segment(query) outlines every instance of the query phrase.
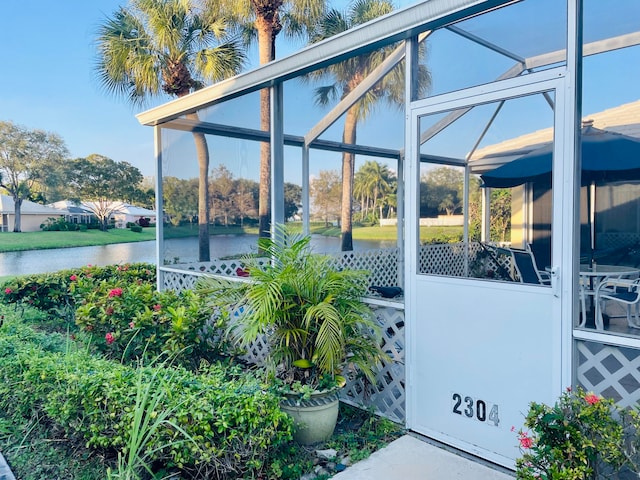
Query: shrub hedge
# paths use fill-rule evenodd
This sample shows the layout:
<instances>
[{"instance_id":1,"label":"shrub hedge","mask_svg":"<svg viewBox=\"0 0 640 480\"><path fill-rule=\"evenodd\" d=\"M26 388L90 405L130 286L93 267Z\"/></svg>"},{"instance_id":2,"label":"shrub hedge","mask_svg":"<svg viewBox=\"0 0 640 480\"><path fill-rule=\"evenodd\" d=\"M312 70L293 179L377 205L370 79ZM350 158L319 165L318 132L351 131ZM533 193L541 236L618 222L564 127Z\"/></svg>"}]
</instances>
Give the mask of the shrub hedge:
<instances>
[{"instance_id":1,"label":"shrub hedge","mask_svg":"<svg viewBox=\"0 0 640 480\"><path fill-rule=\"evenodd\" d=\"M197 367L201 359L212 360L223 355L222 337L214 334L214 328L223 327L219 323L213 324L209 321L211 314L202 297L191 291L185 291L179 294L169 291L161 292L155 291L155 266L141 263L102 267L90 266L47 274L32 275L18 278L5 285L0 295L3 303L32 306L52 316L73 322L90 337L92 348L106 356L126 363L142 359L148 361L164 353L172 355L175 362L190 367Z\"/></svg>"},{"instance_id":2,"label":"shrub hedge","mask_svg":"<svg viewBox=\"0 0 640 480\"><path fill-rule=\"evenodd\" d=\"M256 379L236 369L215 364L205 365L197 375L181 367L168 368L164 365L137 367L123 365L93 356L83 350L75 350L60 336L35 332L29 327L13 322L6 322L0 331L0 408L11 415L46 417L63 429L69 437L85 440L88 447L99 449L106 453L126 452L133 433L132 425L137 414L154 419L162 412L170 412L166 419L149 432L142 449L153 458L154 471L176 472L183 478L259 478L269 450L290 439L291 420L279 410L277 397L264 390ZM155 403L148 404L141 412L138 404L140 385L151 386Z\"/></svg>"}]
</instances>

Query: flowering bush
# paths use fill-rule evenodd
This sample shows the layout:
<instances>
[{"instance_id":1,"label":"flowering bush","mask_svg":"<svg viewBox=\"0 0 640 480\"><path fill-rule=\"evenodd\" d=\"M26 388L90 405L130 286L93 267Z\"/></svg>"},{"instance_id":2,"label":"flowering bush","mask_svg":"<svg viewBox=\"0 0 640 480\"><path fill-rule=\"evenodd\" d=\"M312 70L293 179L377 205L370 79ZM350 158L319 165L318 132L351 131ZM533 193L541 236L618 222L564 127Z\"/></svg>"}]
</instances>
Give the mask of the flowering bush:
<instances>
[{"instance_id":1,"label":"flowering bush","mask_svg":"<svg viewBox=\"0 0 640 480\"><path fill-rule=\"evenodd\" d=\"M516 461L517 479L560 480L574 480L595 479L605 473L616 472L623 468L637 471L635 450L638 440L639 415L636 411L624 410L616 406L613 401L585 391L580 388L573 390L569 388L552 407L543 404L531 403L525 422L525 429L517 432L519 445L523 456Z\"/></svg>"},{"instance_id":2,"label":"flowering bush","mask_svg":"<svg viewBox=\"0 0 640 480\"><path fill-rule=\"evenodd\" d=\"M76 325L94 337L93 346L107 357L127 362L140 359L152 359L164 353L169 353L176 357L176 361L197 366L202 358L210 359L220 353L211 343L206 342L204 338L212 338L206 332L210 311L206 306L203 298L192 291L185 291L179 294L170 291L158 292L152 284L148 283L127 285L123 287L115 287L113 283L104 281L95 285L93 290L85 294L81 303L76 309Z\"/></svg>"},{"instance_id":3,"label":"flowering bush","mask_svg":"<svg viewBox=\"0 0 640 480\"><path fill-rule=\"evenodd\" d=\"M3 303L16 305L27 304L62 319L72 320L76 306L88 292L92 291L97 283L101 281L109 281L119 286L131 283L138 284L155 282L155 265L143 263L134 264L116 265L101 267L89 265L81 268L70 270L64 270L53 273L30 275L18 278L4 285L4 294L0 298Z\"/></svg>"}]
</instances>

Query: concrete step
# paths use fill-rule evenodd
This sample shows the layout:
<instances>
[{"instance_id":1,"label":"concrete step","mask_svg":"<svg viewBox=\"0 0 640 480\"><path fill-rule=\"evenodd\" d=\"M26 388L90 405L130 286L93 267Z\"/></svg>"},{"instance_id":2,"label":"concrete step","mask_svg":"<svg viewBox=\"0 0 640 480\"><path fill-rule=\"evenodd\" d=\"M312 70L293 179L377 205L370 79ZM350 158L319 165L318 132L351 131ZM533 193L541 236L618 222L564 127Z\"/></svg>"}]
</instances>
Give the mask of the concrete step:
<instances>
[{"instance_id":1,"label":"concrete step","mask_svg":"<svg viewBox=\"0 0 640 480\"><path fill-rule=\"evenodd\" d=\"M368 458L355 464L332 478L336 480L487 480L513 480L514 473L500 467L494 466L453 453L433 444L424 441L411 435L405 435L391 443L386 447L374 453Z\"/></svg>"}]
</instances>

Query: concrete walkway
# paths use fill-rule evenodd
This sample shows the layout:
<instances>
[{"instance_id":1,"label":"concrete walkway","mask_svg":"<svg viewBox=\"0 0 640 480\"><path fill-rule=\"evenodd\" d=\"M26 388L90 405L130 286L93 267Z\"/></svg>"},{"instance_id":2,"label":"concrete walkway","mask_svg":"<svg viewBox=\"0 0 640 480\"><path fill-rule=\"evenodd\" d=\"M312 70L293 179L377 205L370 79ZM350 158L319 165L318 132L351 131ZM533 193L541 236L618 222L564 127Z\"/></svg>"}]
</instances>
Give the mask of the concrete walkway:
<instances>
[{"instance_id":1,"label":"concrete walkway","mask_svg":"<svg viewBox=\"0 0 640 480\"><path fill-rule=\"evenodd\" d=\"M3 455L0 452L0 480L16 480L13 474L9 468Z\"/></svg>"},{"instance_id":2,"label":"concrete walkway","mask_svg":"<svg viewBox=\"0 0 640 480\"><path fill-rule=\"evenodd\" d=\"M499 467L494 467L451 452L410 435L405 435L391 443L386 447L374 453L368 458L355 464L331 478L335 480L494 480L513 480L515 474Z\"/></svg>"},{"instance_id":3,"label":"concrete walkway","mask_svg":"<svg viewBox=\"0 0 640 480\"><path fill-rule=\"evenodd\" d=\"M344 471L335 475L333 480L489 480L513 480L513 474L499 467L492 467L478 460L476 461L451 452L410 435L406 435L391 443L386 447L374 453L368 458L355 464ZM16 480L1 453L0 454L0 480Z\"/></svg>"}]
</instances>

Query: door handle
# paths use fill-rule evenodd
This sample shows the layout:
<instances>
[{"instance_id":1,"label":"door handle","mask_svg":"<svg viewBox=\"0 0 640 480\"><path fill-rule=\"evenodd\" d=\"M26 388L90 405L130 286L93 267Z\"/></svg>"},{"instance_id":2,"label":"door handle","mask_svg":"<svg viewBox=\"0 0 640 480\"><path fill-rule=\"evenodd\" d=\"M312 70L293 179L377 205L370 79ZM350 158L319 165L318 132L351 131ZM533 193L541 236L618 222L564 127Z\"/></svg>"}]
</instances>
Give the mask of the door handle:
<instances>
[{"instance_id":1,"label":"door handle","mask_svg":"<svg viewBox=\"0 0 640 480\"><path fill-rule=\"evenodd\" d=\"M560 297L560 275L559 270L561 269L557 266L553 266L549 271L551 279L551 286L553 295L558 298Z\"/></svg>"}]
</instances>

